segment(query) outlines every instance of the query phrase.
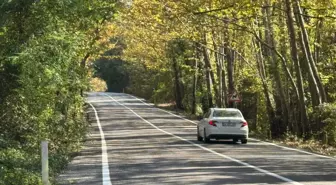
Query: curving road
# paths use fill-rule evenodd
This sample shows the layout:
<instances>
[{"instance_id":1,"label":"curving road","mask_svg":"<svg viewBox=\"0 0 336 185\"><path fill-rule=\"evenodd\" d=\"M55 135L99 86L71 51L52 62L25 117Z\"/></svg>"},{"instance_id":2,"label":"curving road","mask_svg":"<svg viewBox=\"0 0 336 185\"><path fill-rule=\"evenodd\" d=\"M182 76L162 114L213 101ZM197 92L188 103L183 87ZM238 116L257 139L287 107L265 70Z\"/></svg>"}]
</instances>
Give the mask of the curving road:
<instances>
[{"instance_id":1,"label":"curving road","mask_svg":"<svg viewBox=\"0 0 336 185\"><path fill-rule=\"evenodd\" d=\"M205 144L196 140L196 127L194 122L160 109L153 107L142 100L128 94L108 93L89 93L86 101L92 105L90 112L90 120L92 124L91 132L80 155L74 159L65 172L59 178L59 184L74 184L85 185L94 184L101 185L164 184L210 184L214 185L221 184L279 184L336 185L336 159L255 140L250 140L247 145L236 144L222 141Z\"/></svg>"}]
</instances>

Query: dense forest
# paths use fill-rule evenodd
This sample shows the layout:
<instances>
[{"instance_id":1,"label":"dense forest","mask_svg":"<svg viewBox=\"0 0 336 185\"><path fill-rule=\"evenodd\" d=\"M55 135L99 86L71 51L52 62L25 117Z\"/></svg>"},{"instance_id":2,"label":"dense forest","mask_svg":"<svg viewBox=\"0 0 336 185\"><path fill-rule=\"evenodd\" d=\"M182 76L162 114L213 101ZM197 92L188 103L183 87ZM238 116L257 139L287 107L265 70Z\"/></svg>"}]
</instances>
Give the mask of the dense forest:
<instances>
[{"instance_id":1,"label":"dense forest","mask_svg":"<svg viewBox=\"0 0 336 185\"><path fill-rule=\"evenodd\" d=\"M76 152L87 132L88 124L84 118L84 103L83 92L88 90L89 80L88 59L100 55L100 52L112 47L109 43L109 22L114 19L120 6L113 0L1 0L0 4L0 185L35 185L42 184L40 174L41 169L40 160L40 141L49 140L50 174L52 184L56 174L67 164L71 153Z\"/></svg>"},{"instance_id":2,"label":"dense forest","mask_svg":"<svg viewBox=\"0 0 336 185\"><path fill-rule=\"evenodd\" d=\"M72 153L78 150L89 126L85 119L84 92L90 90L90 81L95 90L103 84L98 78L106 82L108 91L132 93L157 103L173 103L177 108L193 115L201 115L210 107L236 107L241 109L248 122L253 133L269 138L280 138L290 136L305 139L314 139L329 145L336 145L336 0L199 0L195 1L185 0L174 1L169 0L3 0L0 3L0 184L41 184L39 146L41 140L48 140L50 144L50 165L52 182L57 174L67 163ZM237 94L243 101L234 103L229 101L232 94Z\"/></svg>"},{"instance_id":3,"label":"dense forest","mask_svg":"<svg viewBox=\"0 0 336 185\"><path fill-rule=\"evenodd\" d=\"M306 139L315 139L331 145L335 145L336 133L336 63L335 59L336 49L336 29L335 25L336 1L330 0L321 1L309 0L243 0L239 1L233 0L220 1L214 0L186 1L136 0L128 8L124 8L114 23L115 32L113 40L119 50L115 51L111 50L95 62L96 75L107 81L108 87L115 83L126 91L151 100L156 103L174 102L176 107L194 115L202 115L204 111L210 107L236 107L242 110L248 120L253 132L268 138L281 138L285 136L291 136ZM114 70L128 77L123 81L118 80L110 82L108 78L119 76ZM229 101L232 94L236 94L243 100L239 103L233 103Z\"/></svg>"}]
</instances>

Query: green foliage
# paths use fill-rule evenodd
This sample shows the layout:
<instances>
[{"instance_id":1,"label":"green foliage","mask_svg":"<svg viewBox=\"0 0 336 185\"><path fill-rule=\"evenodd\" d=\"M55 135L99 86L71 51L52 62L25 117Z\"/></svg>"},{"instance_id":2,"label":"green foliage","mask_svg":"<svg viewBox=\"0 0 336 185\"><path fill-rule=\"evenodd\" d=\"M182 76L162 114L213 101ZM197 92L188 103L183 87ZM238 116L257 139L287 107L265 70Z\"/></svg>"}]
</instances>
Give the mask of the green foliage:
<instances>
[{"instance_id":1,"label":"green foliage","mask_svg":"<svg viewBox=\"0 0 336 185\"><path fill-rule=\"evenodd\" d=\"M168 42L167 52L168 66L172 69L169 71L173 74L170 75L174 78L178 77L177 83L176 81L169 82L174 86L172 87L176 89L176 87L180 88L180 92L182 97L182 101L181 102L185 110L190 113L192 109L193 89L193 85L194 75L197 70L194 66L197 60L194 56L194 48L192 42L185 39L181 39L177 38ZM176 90L172 92L173 94Z\"/></svg>"},{"instance_id":2,"label":"green foliage","mask_svg":"<svg viewBox=\"0 0 336 185\"><path fill-rule=\"evenodd\" d=\"M96 60L93 65L94 65L94 76L103 79L106 83L107 87L107 91L112 92L123 92L126 87L128 83L128 75L125 69L125 65L123 60L121 59L121 55L125 46L122 44L122 40L114 39L110 41L113 42L117 42L116 46L113 48L105 52L102 57Z\"/></svg>"},{"instance_id":3,"label":"green foliage","mask_svg":"<svg viewBox=\"0 0 336 185\"><path fill-rule=\"evenodd\" d=\"M151 97L151 101L152 99L154 103L162 103L171 102L174 98L174 89L171 74L167 71L165 72L159 72L153 77L151 78L157 79L154 85L153 84L154 88L155 86L153 94Z\"/></svg>"},{"instance_id":4,"label":"green foliage","mask_svg":"<svg viewBox=\"0 0 336 185\"><path fill-rule=\"evenodd\" d=\"M1 114L4 118L0 120L0 130L2 130L2 139L6 140L5 148L10 147L14 147L9 153L5 151L1 160L6 166L4 176L0 177L5 183L12 179L13 184L38 184L40 168L32 169L32 167L39 167L39 160L29 161L39 156L39 143L46 138L50 143L50 149L52 176L61 170L67 162L66 156L72 152L77 150L81 141L85 135L88 126L84 119L83 110L83 99L80 95L80 89L85 88L86 81L83 77L83 73L78 64L79 57L75 54L81 49L79 43L80 37L76 38L71 35L61 32L59 33L53 33L37 39L30 40L20 54L14 57L8 59L8 62L22 66L22 70L18 77L19 87L7 96L1 106ZM15 181L21 179L20 183ZM18 166L15 164L21 164L22 166Z\"/></svg>"},{"instance_id":5,"label":"green foliage","mask_svg":"<svg viewBox=\"0 0 336 185\"><path fill-rule=\"evenodd\" d=\"M10 148L0 151L0 185L14 185L21 184L34 185L38 185L42 184L40 176L39 164L40 160L36 155L31 155L19 149Z\"/></svg>"},{"instance_id":6,"label":"green foliage","mask_svg":"<svg viewBox=\"0 0 336 185\"><path fill-rule=\"evenodd\" d=\"M316 123L319 124L314 126L321 127L315 130L318 130L317 135L318 137L322 137L322 140L326 143L324 144L329 144L335 146L336 146L336 104L331 104L326 103L321 105L314 111L313 115L316 121L322 121L320 125L319 122Z\"/></svg>"},{"instance_id":7,"label":"green foliage","mask_svg":"<svg viewBox=\"0 0 336 185\"><path fill-rule=\"evenodd\" d=\"M107 90L107 86L105 81L100 78L96 77L94 79L93 77L90 81L90 91L99 92L103 92Z\"/></svg>"},{"instance_id":8,"label":"green foliage","mask_svg":"<svg viewBox=\"0 0 336 185\"><path fill-rule=\"evenodd\" d=\"M335 12L335 2L330 0L322 1L289 1L288 13L286 1L220 1L216 0L192 1L164 1L134 0L132 6L123 10L115 27L117 31L116 36L122 37L127 46L121 56L126 63L123 73L128 73L130 81L126 88L131 92L159 103L166 101L170 103L175 101L177 106L184 109L188 112L200 112L205 110L213 103L222 106L234 106L226 102L228 93L235 90L243 96L243 102L238 105L251 124L251 130L266 137L281 137L287 132L300 137L318 135L329 128L324 120L331 117L331 114L317 120L311 116L307 121L307 112L310 116L314 111L324 115L317 106L321 103L326 102L333 104L336 100L335 50L335 22L333 16ZM304 10L302 15L298 15L297 9L300 5ZM301 43L302 38L307 38L305 43ZM220 69L224 74L225 79L221 77ZM194 79L197 75L197 82L195 86ZM210 62L206 62L205 58L209 58ZM321 94L325 89L326 95ZM194 66L198 60L198 67ZM211 80L207 77L211 73ZM214 102L209 102L211 97ZM307 30L307 35L303 34Z\"/></svg>"},{"instance_id":9,"label":"green foliage","mask_svg":"<svg viewBox=\"0 0 336 185\"><path fill-rule=\"evenodd\" d=\"M106 81L107 87L107 91L112 92L123 92L124 89L127 85L128 81L127 74L124 68L124 62L119 59L115 59L101 58L95 61L95 68L96 72L95 76L100 78Z\"/></svg>"},{"instance_id":10,"label":"green foliage","mask_svg":"<svg viewBox=\"0 0 336 185\"><path fill-rule=\"evenodd\" d=\"M49 140L50 171L51 183L55 177L65 166L69 160L71 154L79 149L82 141L87 132L88 124L84 118L84 98L81 93L89 87L88 72L84 56L92 56L97 55L99 48L98 42L105 33L107 27L106 23L112 19L116 13L117 1L87 0L64 1L60 0L51 1L19 0L9 0L0 2L0 120L0 184L41 185L40 172L40 141Z\"/></svg>"},{"instance_id":11,"label":"green foliage","mask_svg":"<svg viewBox=\"0 0 336 185\"><path fill-rule=\"evenodd\" d=\"M270 134L270 127L268 115L266 114L267 110L266 105L265 98L259 94L257 94L258 100L257 104L254 106L256 106L258 110L257 111L255 126L255 128L252 128L252 131L256 134L262 138L269 138ZM245 97L244 100L242 101L245 101Z\"/></svg>"},{"instance_id":12,"label":"green foliage","mask_svg":"<svg viewBox=\"0 0 336 185\"><path fill-rule=\"evenodd\" d=\"M4 99L9 95L13 93L14 93L13 90L20 87L19 79L18 76L20 73L21 69L21 65L19 64L14 64L7 62L2 65L4 66L0 66L0 86L2 87L0 90L0 104L3 104Z\"/></svg>"},{"instance_id":13,"label":"green foliage","mask_svg":"<svg viewBox=\"0 0 336 185\"><path fill-rule=\"evenodd\" d=\"M131 62L130 62L125 66L127 71L129 75L129 81L128 85L126 89L126 92L131 93L138 96L149 99L151 99L153 95L158 89L155 88L157 87L156 83L158 75L160 75L158 70L152 69L149 68L144 65L140 64L141 65ZM155 96L154 98L156 100L157 100ZM159 93L160 91L156 92Z\"/></svg>"}]
</instances>

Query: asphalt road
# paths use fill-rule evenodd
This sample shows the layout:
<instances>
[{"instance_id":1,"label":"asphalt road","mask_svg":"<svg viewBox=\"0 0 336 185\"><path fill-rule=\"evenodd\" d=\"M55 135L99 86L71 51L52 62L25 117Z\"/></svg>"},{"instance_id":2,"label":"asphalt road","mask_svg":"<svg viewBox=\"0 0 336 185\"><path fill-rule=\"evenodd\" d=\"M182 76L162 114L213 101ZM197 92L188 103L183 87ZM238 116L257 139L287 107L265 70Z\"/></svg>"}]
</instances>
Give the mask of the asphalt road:
<instances>
[{"instance_id":1,"label":"asphalt road","mask_svg":"<svg viewBox=\"0 0 336 185\"><path fill-rule=\"evenodd\" d=\"M59 178L59 184L72 184L85 185L94 184L101 185L164 184L210 184L214 185L221 184L312 184L317 185L336 184L336 160L334 159L255 140L249 140L248 145L234 144L229 141L216 141L206 144L196 141L196 126L194 122L160 109L154 108L142 100L130 95L113 93L89 93L87 101L93 106L90 112L91 132L80 155L74 159L67 169Z\"/></svg>"}]
</instances>

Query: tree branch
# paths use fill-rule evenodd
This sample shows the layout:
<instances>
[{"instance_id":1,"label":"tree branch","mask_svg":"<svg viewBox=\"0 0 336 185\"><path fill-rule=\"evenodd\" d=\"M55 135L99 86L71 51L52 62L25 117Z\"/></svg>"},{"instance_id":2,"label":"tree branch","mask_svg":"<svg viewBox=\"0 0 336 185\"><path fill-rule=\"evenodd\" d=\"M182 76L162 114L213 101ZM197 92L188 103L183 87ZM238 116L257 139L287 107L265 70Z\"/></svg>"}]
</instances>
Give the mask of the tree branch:
<instances>
[{"instance_id":1,"label":"tree branch","mask_svg":"<svg viewBox=\"0 0 336 185\"><path fill-rule=\"evenodd\" d=\"M223 7L215 9L213 9L205 11L197 12L193 12L194 15L198 15L205 14L213 12L216 12L224 10L235 7L235 5L233 4L226 7Z\"/></svg>"}]
</instances>

